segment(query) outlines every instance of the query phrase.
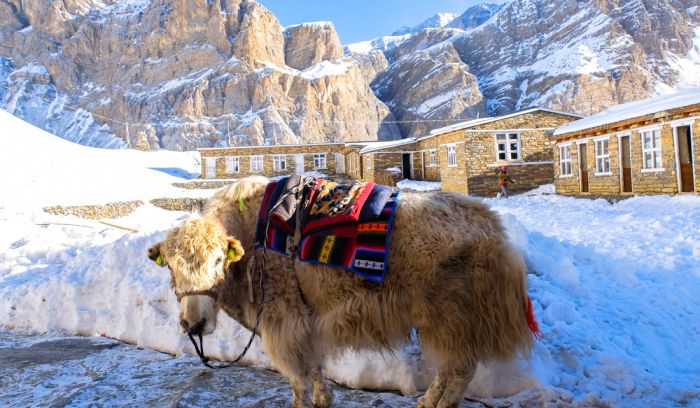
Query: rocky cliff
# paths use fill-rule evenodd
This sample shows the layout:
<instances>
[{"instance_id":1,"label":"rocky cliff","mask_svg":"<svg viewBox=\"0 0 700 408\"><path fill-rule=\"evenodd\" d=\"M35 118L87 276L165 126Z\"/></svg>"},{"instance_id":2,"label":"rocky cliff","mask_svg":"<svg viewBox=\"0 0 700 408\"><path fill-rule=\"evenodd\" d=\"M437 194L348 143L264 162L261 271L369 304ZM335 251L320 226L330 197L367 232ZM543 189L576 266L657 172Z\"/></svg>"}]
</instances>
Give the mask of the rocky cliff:
<instances>
[{"instance_id":1,"label":"rocky cliff","mask_svg":"<svg viewBox=\"0 0 700 408\"><path fill-rule=\"evenodd\" d=\"M532 106L542 106L585 114L595 113L611 105L644 98L690 86L700 86L700 0L514 0L502 5L479 4L442 26L415 31L404 30L399 34L347 46L348 51L356 53L382 52L388 60L388 68L374 78L372 86L377 94L392 110L399 120L452 120L477 113L504 114ZM404 134L422 134L431 123L406 123L402 128Z\"/></svg>"},{"instance_id":2,"label":"rocky cliff","mask_svg":"<svg viewBox=\"0 0 700 408\"><path fill-rule=\"evenodd\" d=\"M478 116L507 113L535 105L587 114L618 104L700 84L700 0L513 0L503 5L484 4L467 9L462 15L439 14L414 27L405 27L389 36L343 47L332 24L324 22L282 27L273 14L253 0L1 0L0 5L0 107L64 137L81 143L109 147L188 149L211 146L389 139L426 134L427 130Z\"/></svg>"},{"instance_id":3,"label":"rocky cliff","mask_svg":"<svg viewBox=\"0 0 700 408\"><path fill-rule=\"evenodd\" d=\"M182 0L7 0L0 3L0 102L3 108L71 140L96 146L183 149L227 145L300 143L326 141L391 139L401 137L391 112L374 94L369 86L367 68L343 54L343 49L332 23L315 23L283 28L273 14L255 1L241 0L202 1Z\"/></svg>"}]
</instances>

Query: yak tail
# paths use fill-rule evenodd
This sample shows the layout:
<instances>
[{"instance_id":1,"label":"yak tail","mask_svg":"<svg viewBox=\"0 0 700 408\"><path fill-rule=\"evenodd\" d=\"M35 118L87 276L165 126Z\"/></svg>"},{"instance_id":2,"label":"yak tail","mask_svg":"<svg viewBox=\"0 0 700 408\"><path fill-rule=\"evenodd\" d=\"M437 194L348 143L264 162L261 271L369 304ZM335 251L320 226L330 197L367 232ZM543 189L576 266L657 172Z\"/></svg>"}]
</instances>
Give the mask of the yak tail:
<instances>
[{"instance_id":1,"label":"yak tail","mask_svg":"<svg viewBox=\"0 0 700 408\"><path fill-rule=\"evenodd\" d=\"M464 249L475 279L472 283L474 312L479 316L477 326L478 340L483 350L489 350L487 354L496 359L510 359L519 354L528 357L532 349L535 336L541 335L527 290L527 269L521 254L504 239L500 237L492 237L474 241Z\"/></svg>"}]
</instances>

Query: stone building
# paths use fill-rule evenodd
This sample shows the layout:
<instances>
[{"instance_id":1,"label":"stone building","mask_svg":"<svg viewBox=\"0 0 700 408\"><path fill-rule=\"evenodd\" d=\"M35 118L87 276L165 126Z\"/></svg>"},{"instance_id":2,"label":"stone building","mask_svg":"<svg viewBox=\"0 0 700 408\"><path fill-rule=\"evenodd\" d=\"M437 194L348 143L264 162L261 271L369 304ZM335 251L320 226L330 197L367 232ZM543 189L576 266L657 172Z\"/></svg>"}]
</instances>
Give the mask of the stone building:
<instances>
[{"instance_id":1,"label":"stone building","mask_svg":"<svg viewBox=\"0 0 700 408\"><path fill-rule=\"evenodd\" d=\"M497 182L497 173L502 165L507 165L512 178L517 182L508 188L515 192L529 190L554 181L551 135L555 129L573 120L580 119L578 115L541 108L533 108L502 116L476 119L431 131L430 135L364 147L359 153L362 165L363 178L376 181L386 169L399 170L402 177L420 180L441 181L443 190L481 196L494 196L500 189Z\"/></svg>"},{"instance_id":2,"label":"stone building","mask_svg":"<svg viewBox=\"0 0 700 408\"><path fill-rule=\"evenodd\" d=\"M329 175L346 174L345 161L345 155L353 149L352 144L340 143L324 143L320 144L257 146L227 147L217 148L202 148L198 149L202 159L202 179L235 179L253 175L260 175L271 177L293 174L300 174L313 171ZM358 151L362 145L354 148Z\"/></svg>"},{"instance_id":3,"label":"stone building","mask_svg":"<svg viewBox=\"0 0 700 408\"><path fill-rule=\"evenodd\" d=\"M497 183L497 171L505 164L509 166L509 172L516 183L509 187L514 191L525 191L546 183L552 183L554 178L551 135L556 128L581 116L542 108L533 108L507 115L476 119L435 130L423 137L383 142L359 142L274 146L262 146L198 149L202 157L202 177L206 179L237 178L255 174L271 177L311 171L317 171L328 176L340 175L389 185L399 179L442 181L442 190L482 196L494 196L500 189Z\"/></svg>"},{"instance_id":4,"label":"stone building","mask_svg":"<svg viewBox=\"0 0 700 408\"><path fill-rule=\"evenodd\" d=\"M696 164L700 158L700 122L700 87L657 98L620 105L597 114L565 125L554 132L555 184L558 193L572 195L613 195L697 193L700 189L700 166Z\"/></svg>"}]
</instances>

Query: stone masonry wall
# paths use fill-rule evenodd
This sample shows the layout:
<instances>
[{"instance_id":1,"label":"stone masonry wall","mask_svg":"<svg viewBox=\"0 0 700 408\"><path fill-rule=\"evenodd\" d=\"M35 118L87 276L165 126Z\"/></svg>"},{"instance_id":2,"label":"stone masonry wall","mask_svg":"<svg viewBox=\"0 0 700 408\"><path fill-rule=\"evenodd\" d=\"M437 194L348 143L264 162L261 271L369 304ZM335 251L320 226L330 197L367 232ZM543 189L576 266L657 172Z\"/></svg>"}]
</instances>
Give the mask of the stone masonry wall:
<instances>
[{"instance_id":1,"label":"stone masonry wall","mask_svg":"<svg viewBox=\"0 0 700 408\"><path fill-rule=\"evenodd\" d=\"M438 164L436 168L439 175L439 179L442 183L442 190L468 194L469 192L467 181L467 157L465 149L464 134L464 130L456 130L418 141L418 146L417 150L423 150L436 149L437 153L437 160ZM449 166L448 161L448 145L455 144L457 162L455 166ZM431 178L427 180L435 180Z\"/></svg>"},{"instance_id":2,"label":"stone masonry wall","mask_svg":"<svg viewBox=\"0 0 700 408\"><path fill-rule=\"evenodd\" d=\"M618 146L618 138L614 136L603 138L597 138L589 141L585 144L587 151L589 186L590 194L599 195L618 195L621 191L620 170ZM609 147L610 174L596 174L595 140L601 140L608 139ZM579 147L583 148L584 144Z\"/></svg>"},{"instance_id":3,"label":"stone masonry wall","mask_svg":"<svg viewBox=\"0 0 700 408\"><path fill-rule=\"evenodd\" d=\"M560 172L560 151L558 147L553 148L554 160L554 175L555 179L554 182L557 193L567 195L574 195L580 193L579 162L578 157L578 146L576 143L570 143L571 151L572 176L561 177Z\"/></svg>"},{"instance_id":4,"label":"stone masonry wall","mask_svg":"<svg viewBox=\"0 0 700 408\"><path fill-rule=\"evenodd\" d=\"M437 155L437 150L440 143L440 137L434 137L419 141L417 144L418 150L424 157L424 165L421 164L424 174L422 174L422 179L429 181L441 181L440 163L441 164L439 153ZM429 150L436 149L436 165L430 165L430 159Z\"/></svg>"},{"instance_id":5,"label":"stone masonry wall","mask_svg":"<svg viewBox=\"0 0 700 408\"><path fill-rule=\"evenodd\" d=\"M672 194L678 192L677 183L677 177L675 155L672 128L668 125L664 125L661 129L661 150L663 171L642 172L642 144L640 132L633 131L630 138L631 146L632 188L634 193L649 194L657 194L661 193Z\"/></svg>"},{"instance_id":6,"label":"stone masonry wall","mask_svg":"<svg viewBox=\"0 0 700 408\"><path fill-rule=\"evenodd\" d=\"M539 111L503 119L471 128L465 131L467 159L469 163L468 172L469 191L471 195L486 196L492 196L500 191L497 175L501 165L507 165L509 174L517 182L508 186L510 192L523 192L554 181L554 175L552 151L553 143L551 139L552 129L572 121L576 117L543 111ZM497 154L496 133L502 130L520 134L520 160L499 160Z\"/></svg>"}]
</instances>

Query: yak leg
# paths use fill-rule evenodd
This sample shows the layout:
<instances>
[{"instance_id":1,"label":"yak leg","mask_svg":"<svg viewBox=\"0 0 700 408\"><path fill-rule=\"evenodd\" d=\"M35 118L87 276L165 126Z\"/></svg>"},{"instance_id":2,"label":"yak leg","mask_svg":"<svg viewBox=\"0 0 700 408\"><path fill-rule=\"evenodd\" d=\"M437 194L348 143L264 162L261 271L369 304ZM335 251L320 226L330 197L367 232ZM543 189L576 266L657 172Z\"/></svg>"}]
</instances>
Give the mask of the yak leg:
<instances>
[{"instance_id":1,"label":"yak leg","mask_svg":"<svg viewBox=\"0 0 700 408\"><path fill-rule=\"evenodd\" d=\"M275 366L288 380L292 388L293 395L292 408L308 408L312 406L311 402L308 395L308 391L311 382L309 370L304 365L302 354L291 350L281 345L284 344L284 339L262 333L263 346L272 359Z\"/></svg>"},{"instance_id":2,"label":"yak leg","mask_svg":"<svg viewBox=\"0 0 700 408\"><path fill-rule=\"evenodd\" d=\"M440 370L432 382L430 386L424 395L419 399L418 403L417 408L435 408L440 400L447 385L447 377L444 372Z\"/></svg>"},{"instance_id":3,"label":"yak leg","mask_svg":"<svg viewBox=\"0 0 700 408\"><path fill-rule=\"evenodd\" d=\"M313 390L312 403L315 408L326 408L331 406L333 399L333 390L326 382L323 376L322 370L320 365L317 365L312 371L311 375Z\"/></svg>"},{"instance_id":4,"label":"yak leg","mask_svg":"<svg viewBox=\"0 0 700 408\"><path fill-rule=\"evenodd\" d=\"M475 373L476 368L474 364L465 364L460 367L454 368L450 371L447 380L447 385L437 406L437 408L454 408L459 407L464 398L464 394L467 387L473 378Z\"/></svg>"},{"instance_id":5,"label":"yak leg","mask_svg":"<svg viewBox=\"0 0 700 408\"><path fill-rule=\"evenodd\" d=\"M290 312L290 308L278 302L268 304L266 312L261 323L261 338L264 349L271 358L275 366L289 381L293 391L292 408L307 408L312 406L308 395L308 391L311 385L311 377L313 365L313 356L308 346L308 321L302 313L294 314ZM287 314L283 320L276 317L283 316Z\"/></svg>"}]
</instances>

